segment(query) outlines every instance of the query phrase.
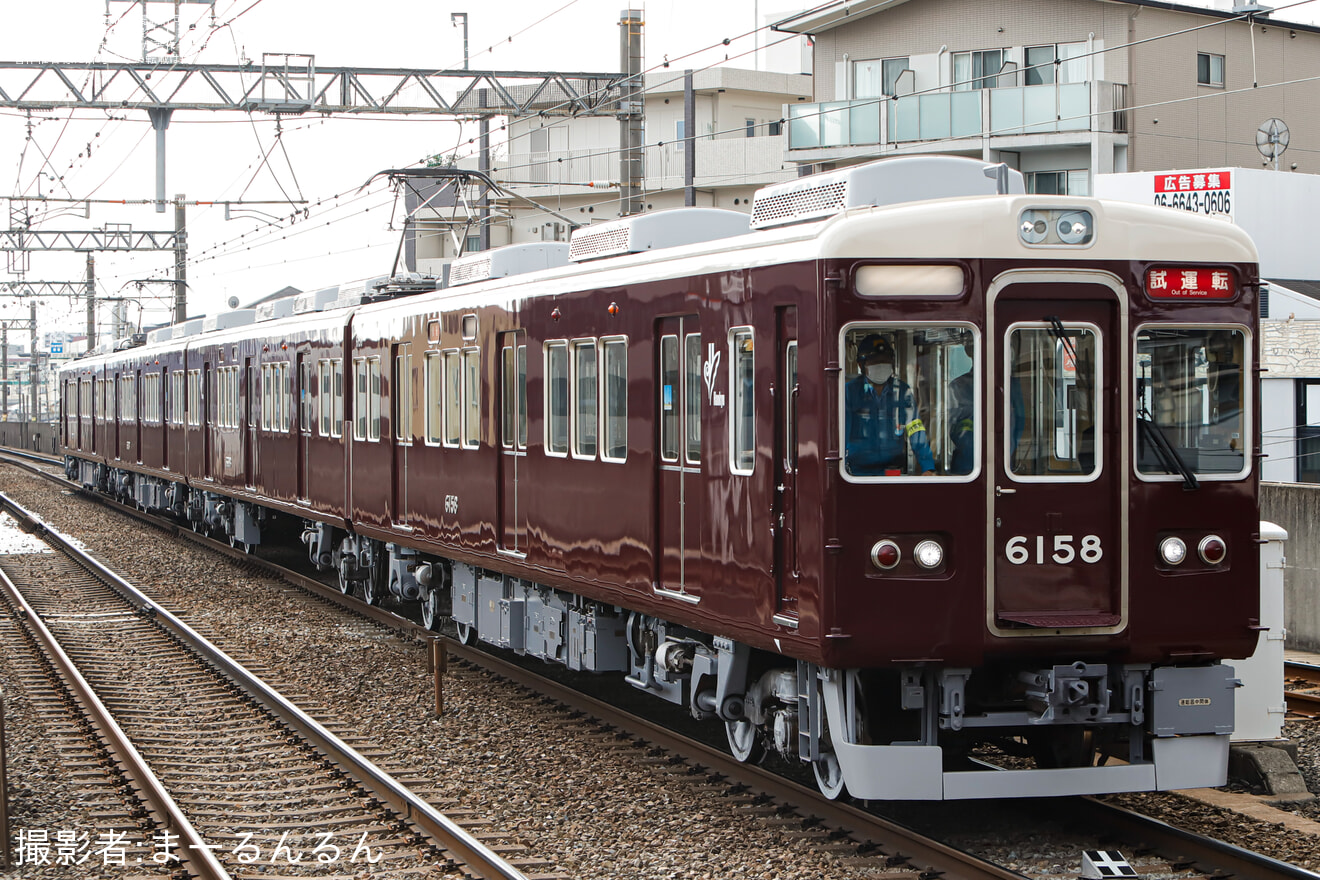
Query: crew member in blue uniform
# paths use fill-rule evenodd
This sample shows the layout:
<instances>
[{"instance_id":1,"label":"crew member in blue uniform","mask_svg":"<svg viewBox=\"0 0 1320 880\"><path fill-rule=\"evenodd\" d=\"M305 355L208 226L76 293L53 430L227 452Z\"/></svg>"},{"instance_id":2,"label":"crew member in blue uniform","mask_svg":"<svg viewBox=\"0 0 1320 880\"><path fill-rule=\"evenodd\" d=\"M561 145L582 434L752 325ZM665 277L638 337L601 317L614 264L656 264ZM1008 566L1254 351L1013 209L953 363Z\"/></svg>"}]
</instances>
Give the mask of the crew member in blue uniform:
<instances>
[{"instance_id":1,"label":"crew member in blue uniform","mask_svg":"<svg viewBox=\"0 0 1320 880\"><path fill-rule=\"evenodd\" d=\"M847 382L845 388L846 427L845 462L848 473L858 476L896 476L908 473L908 447L915 457L918 471L923 475L934 475L934 460L924 424L916 415L913 394L909 386L894 374L894 350L891 342L880 334L869 334L860 341L855 355L860 374Z\"/></svg>"}]
</instances>

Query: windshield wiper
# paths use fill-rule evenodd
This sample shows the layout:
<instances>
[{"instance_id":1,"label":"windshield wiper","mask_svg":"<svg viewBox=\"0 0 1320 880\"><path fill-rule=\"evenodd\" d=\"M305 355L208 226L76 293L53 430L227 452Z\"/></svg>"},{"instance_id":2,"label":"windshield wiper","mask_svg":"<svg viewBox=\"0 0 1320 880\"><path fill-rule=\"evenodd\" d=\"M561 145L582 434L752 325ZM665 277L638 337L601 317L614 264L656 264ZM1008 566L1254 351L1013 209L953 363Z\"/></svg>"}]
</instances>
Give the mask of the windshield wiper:
<instances>
[{"instance_id":1,"label":"windshield wiper","mask_svg":"<svg viewBox=\"0 0 1320 880\"><path fill-rule=\"evenodd\" d=\"M1185 491L1199 490L1199 483L1194 473L1154 419L1143 399L1137 414L1139 429L1143 431L1146 439L1154 449L1166 472L1179 474L1182 478Z\"/></svg>"}]
</instances>

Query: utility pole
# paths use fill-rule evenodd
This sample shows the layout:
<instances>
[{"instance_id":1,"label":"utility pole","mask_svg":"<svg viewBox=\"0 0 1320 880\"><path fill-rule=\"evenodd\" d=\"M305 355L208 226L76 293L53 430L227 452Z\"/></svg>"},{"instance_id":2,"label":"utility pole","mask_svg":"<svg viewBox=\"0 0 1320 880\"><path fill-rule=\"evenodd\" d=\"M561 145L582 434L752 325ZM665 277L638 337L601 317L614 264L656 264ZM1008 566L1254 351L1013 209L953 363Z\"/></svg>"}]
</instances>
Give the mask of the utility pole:
<instances>
[{"instance_id":1,"label":"utility pole","mask_svg":"<svg viewBox=\"0 0 1320 880\"><path fill-rule=\"evenodd\" d=\"M641 10L623 10L620 19L621 70L626 76L623 85L618 117L620 122L620 216L627 216L643 212L641 185L643 173L643 142L642 59L641 36L643 23Z\"/></svg>"},{"instance_id":2,"label":"utility pole","mask_svg":"<svg viewBox=\"0 0 1320 880\"><path fill-rule=\"evenodd\" d=\"M38 364L37 341L37 305L34 299L30 304L30 359L29 370L30 392L30 410L29 419L34 422L38 416Z\"/></svg>"},{"instance_id":3,"label":"utility pole","mask_svg":"<svg viewBox=\"0 0 1320 880\"><path fill-rule=\"evenodd\" d=\"M8 352L8 322L4 322L0 327L0 376L0 381L3 385L3 404L4 419L8 420L9 383L8 368L9 363Z\"/></svg>"},{"instance_id":4,"label":"utility pole","mask_svg":"<svg viewBox=\"0 0 1320 880\"><path fill-rule=\"evenodd\" d=\"M174 324L187 320L186 292L186 217L185 196L179 193L176 197L175 208L175 282Z\"/></svg>"},{"instance_id":5,"label":"utility pole","mask_svg":"<svg viewBox=\"0 0 1320 880\"><path fill-rule=\"evenodd\" d=\"M95 305L95 265L94 254L88 252L87 257L86 284L86 313L87 327L86 334L87 338L86 350L89 354L96 345Z\"/></svg>"},{"instance_id":6,"label":"utility pole","mask_svg":"<svg viewBox=\"0 0 1320 880\"><path fill-rule=\"evenodd\" d=\"M694 80L693 70L688 69L684 71L684 142L683 146L684 164L684 205L690 207L696 205L695 172L695 146L696 136Z\"/></svg>"}]
</instances>

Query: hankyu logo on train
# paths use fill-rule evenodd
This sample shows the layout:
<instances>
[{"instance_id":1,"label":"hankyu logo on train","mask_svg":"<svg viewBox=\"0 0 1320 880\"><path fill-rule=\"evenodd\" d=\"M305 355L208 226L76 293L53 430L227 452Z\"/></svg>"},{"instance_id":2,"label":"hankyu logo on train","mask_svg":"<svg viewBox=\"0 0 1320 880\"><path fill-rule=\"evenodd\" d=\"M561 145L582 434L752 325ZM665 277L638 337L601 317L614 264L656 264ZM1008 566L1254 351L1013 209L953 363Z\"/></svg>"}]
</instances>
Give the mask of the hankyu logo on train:
<instances>
[{"instance_id":1,"label":"hankyu logo on train","mask_svg":"<svg viewBox=\"0 0 1320 880\"><path fill-rule=\"evenodd\" d=\"M1199 172L1156 174L1153 179L1154 189L1154 205L1172 207L1223 219L1232 219L1232 191L1230 170L1213 172Z\"/></svg>"}]
</instances>

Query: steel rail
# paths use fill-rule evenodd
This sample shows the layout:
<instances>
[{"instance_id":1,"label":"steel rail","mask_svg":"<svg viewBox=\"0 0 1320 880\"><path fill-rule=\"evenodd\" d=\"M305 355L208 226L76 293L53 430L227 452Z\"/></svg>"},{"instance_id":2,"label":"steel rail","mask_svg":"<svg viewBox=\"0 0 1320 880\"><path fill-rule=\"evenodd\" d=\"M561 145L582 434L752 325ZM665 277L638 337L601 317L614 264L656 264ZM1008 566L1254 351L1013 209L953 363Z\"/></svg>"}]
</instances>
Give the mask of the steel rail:
<instances>
[{"instance_id":1,"label":"steel rail","mask_svg":"<svg viewBox=\"0 0 1320 880\"><path fill-rule=\"evenodd\" d=\"M526 880L525 875L454 822L375 765L169 611L98 561L95 557L9 497L0 492L0 505L112 587L141 613L151 616L155 622L205 659L332 760L344 767L360 784L387 803L478 876L490 880ZM222 873L204 876L220 880L229 876ZM23 604L30 619L37 616Z\"/></svg>"},{"instance_id":2,"label":"steel rail","mask_svg":"<svg viewBox=\"0 0 1320 880\"><path fill-rule=\"evenodd\" d=\"M82 707L108 749L135 787L136 793L149 807L160 825L179 836L179 858L194 876L203 880L231 880L231 876L219 862L183 812L33 608L4 571L0 570L0 588L15 610L17 616L41 647ZM9 500L0 494L7 506Z\"/></svg>"},{"instance_id":3,"label":"steel rail","mask_svg":"<svg viewBox=\"0 0 1320 880\"><path fill-rule=\"evenodd\" d=\"M391 628L422 640L441 638L451 655L549 696L626 733L650 740L672 751L686 753L715 772L756 787L775 798L797 804L834 826L869 833L875 828L883 846L891 833L911 848L909 859L932 863L939 876L949 878L1020 878L1024 876L978 859L972 855L931 840L906 827L847 804L823 799L815 790L780 777L754 765L737 763L731 756L579 692L479 649L459 644L380 607L369 605L313 578L247 554L169 521L141 512L94 493L84 493L126 513L232 557ZM1092 798L1050 799L1052 811L1066 802L1084 827L1101 822L1126 840L1154 841L1156 851L1179 853L1173 861L1193 863L1207 872L1266 880L1318 880L1320 874L1120 808ZM68 485L64 477L40 470L22 461L13 463L55 482Z\"/></svg>"}]
</instances>

